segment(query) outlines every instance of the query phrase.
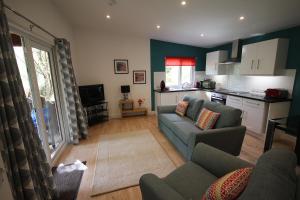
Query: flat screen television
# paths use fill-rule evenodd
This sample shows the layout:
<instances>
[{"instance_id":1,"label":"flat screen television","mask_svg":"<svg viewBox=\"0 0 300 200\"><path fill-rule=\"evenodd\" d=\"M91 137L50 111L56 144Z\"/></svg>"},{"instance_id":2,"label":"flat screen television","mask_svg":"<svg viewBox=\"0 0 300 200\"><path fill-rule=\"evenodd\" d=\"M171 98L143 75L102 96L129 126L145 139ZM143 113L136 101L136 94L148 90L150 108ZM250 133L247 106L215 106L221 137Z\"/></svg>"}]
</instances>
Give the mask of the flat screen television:
<instances>
[{"instance_id":1,"label":"flat screen television","mask_svg":"<svg viewBox=\"0 0 300 200\"><path fill-rule=\"evenodd\" d=\"M79 91L81 99L83 106L87 106L92 105L98 104L97 103L105 100L104 92L104 88L103 84L99 84L95 85L89 85L79 86Z\"/></svg>"}]
</instances>

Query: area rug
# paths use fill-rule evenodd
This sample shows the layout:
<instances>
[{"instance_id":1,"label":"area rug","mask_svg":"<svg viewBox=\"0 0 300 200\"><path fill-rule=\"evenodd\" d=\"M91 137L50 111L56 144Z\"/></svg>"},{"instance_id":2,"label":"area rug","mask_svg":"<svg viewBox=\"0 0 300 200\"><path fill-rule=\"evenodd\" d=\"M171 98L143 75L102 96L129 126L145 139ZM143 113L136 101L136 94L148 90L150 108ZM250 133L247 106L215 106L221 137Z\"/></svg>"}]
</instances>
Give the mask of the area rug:
<instances>
[{"instance_id":1,"label":"area rug","mask_svg":"<svg viewBox=\"0 0 300 200\"><path fill-rule=\"evenodd\" d=\"M57 167L53 167L52 170L55 186L56 184L56 189L58 197L57 199L60 200L75 200L77 196L81 181L84 171L86 168L86 161L83 162L77 161L74 163L65 165L61 165Z\"/></svg>"},{"instance_id":2,"label":"area rug","mask_svg":"<svg viewBox=\"0 0 300 200\"><path fill-rule=\"evenodd\" d=\"M99 140L96 164L91 196L93 196L121 189L133 186L138 185L140 177L144 174L149 173L153 173L160 177L164 177L165 176L175 169L175 165L170 159L160 145L152 135L149 130L141 130L139 131L102 135Z\"/></svg>"}]
</instances>

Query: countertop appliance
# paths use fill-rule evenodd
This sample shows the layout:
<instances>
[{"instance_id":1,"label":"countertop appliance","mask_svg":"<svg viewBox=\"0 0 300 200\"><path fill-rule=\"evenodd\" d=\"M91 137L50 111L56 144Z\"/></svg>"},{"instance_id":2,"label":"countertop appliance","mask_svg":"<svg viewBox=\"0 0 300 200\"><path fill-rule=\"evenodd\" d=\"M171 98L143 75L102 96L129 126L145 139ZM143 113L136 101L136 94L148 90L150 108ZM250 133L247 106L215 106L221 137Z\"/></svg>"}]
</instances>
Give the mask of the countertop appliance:
<instances>
[{"instance_id":1,"label":"countertop appliance","mask_svg":"<svg viewBox=\"0 0 300 200\"><path fill-rule=\"evenodd\" d=\"M209 79L208 80L200 81L201 83L201 88L208 89L215 89L216 85L216 82Z\"/></svg>"},{"instance_id":2,"label":"countertop appliance","mask_svg":"<svg viewBox=\"0 0 300 200\"><path fill-rule=\"evenodd\" d=\"M272 89L270 88L266 90L266 92L265 90L266 98L274 98L283 99L288 98L289 94L289 92L287 90L283 89Z\"/></svg>"},{"instance_id":3,"label":"countertop appliance","mask_svg":"<svg viewBox=\"0 0 300 200\"><path fill-rule=\"evenodd\" d=\"M227 95L222 94L218 93L212 93L211 97L211 101L214 102L219 103L225 105L226 105L226 101Z\"/></svg>"}]
</instances>

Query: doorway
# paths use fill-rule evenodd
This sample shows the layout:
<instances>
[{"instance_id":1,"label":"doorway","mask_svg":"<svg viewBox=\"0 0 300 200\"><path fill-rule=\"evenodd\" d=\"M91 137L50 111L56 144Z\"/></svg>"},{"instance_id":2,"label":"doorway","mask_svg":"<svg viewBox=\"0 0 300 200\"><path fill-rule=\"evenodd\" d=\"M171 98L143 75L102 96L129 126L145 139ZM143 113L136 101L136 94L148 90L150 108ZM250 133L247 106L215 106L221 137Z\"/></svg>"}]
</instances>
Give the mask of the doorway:
<instances>
[{"instance_id":1,"label":"doorway","mask_svg":"<svg viewBox=\"0 0 300 200\"><path fill-rule=\"evenodd\" d=\"M23 86L28 104L31 110L31 117L35 128L41 140L48 159L49 163L53 160L55 156L62 148L65 143L65 135L62 128L62 105L60 100L58 80L58 71L54 68L53 46L28 36L17 33L12 33L13 46L19 71L21 76Z\"/></svg>"}]
</instances>

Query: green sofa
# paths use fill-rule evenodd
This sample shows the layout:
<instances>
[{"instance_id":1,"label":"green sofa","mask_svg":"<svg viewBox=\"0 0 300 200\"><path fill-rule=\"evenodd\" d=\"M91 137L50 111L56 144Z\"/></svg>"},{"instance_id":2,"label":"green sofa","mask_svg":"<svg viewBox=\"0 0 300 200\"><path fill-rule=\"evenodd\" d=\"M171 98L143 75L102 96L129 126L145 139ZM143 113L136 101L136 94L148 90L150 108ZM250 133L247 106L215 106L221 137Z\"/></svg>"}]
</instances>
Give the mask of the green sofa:
<instances>
[{"instance_id":1,"label":"green sofa","mask_svg":"<svg viewBox=\"0 0 300 200\"><path fill-rule=\"evenodd\" d=\"M200 142L196 147L190 161L178 168L163 179L158 178L156 175L150 174L143 175L140 180L140 187L142 194L143 200L200 200L210 185L219 178L230 172L240 168L252 166L254 167L247 186L243 193L239 196L238 200L287 200L300 199L300 178L295 172L297 160L296 156L293 152L281 149L273 149L261 156L255 167L247 162Z\"/></svg>"},{"instance_id":2,"label":"green sofa","mask_svg":"<svg viewBox=\"0 0 300 200\"><path fill-rule=\"evenodd\" d=\"M183 100L190 102L185 117L180 117L175 113L176 105L164 106L157 106L157 112L158 124L159 128L164 134L184 157L185 159L190 160L195 145L200 142L208 144L214 147L236 156L240 154L240 152L245 134L246 128L241 125L241 117L242 111L238 109L212 102L194 98L186 95ZM221 113L220 117L217 122L214 129L204 131L195 126L195 122L202 108L206 108L215 112Z\"/></svg>"}]
</instances>

